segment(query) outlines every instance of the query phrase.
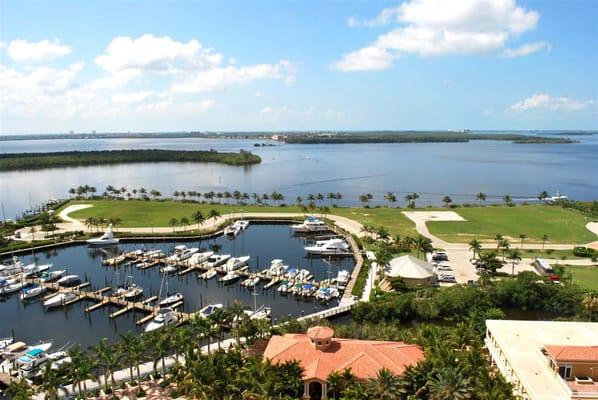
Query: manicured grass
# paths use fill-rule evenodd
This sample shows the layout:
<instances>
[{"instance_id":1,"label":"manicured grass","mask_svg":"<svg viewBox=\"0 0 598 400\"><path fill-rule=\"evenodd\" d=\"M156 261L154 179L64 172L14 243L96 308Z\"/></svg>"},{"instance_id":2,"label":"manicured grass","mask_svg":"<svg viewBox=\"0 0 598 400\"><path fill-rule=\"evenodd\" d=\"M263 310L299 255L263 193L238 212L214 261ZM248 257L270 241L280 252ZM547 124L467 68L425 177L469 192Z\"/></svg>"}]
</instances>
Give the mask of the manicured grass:
<instances>
[{"instance_id":1,"label":"manicured grass","mask_svg":"<svg viewBox=\"0 0 598 400\"><path fill-rule=\"evenodd\" d=\"M186 217L192 220L191 215L199 209L207 219L211 209L216 209L220 214L244 212L293 213L301 213L300 208L295 206L280 207L276 206L255 206L251 205L241 206L230 204L205 204L176 202L169 200L162 201L118 200L91 200L89 201L72 201L67 205L78 204L93 204L93 207L74 212L69 215L77 219L83 220L89 217L122 218L122 227L167 227L171 218L179 219ZM331 208L330 213L346 217L357 221L363 224L369 224L375 226L386 226L390 233L413 236L417 234L411 221L402 214L401 210L382 208L375 209L355 208Z\"/></svg>"},{"instance_id":2,"label":"manicured grass","mask_svg":"<svg viewBox=\"0 0 598 400\"><path fill-rule=\"evenodd\" d=\"M561 260L563 256L567 259L584 259L584 257L579 257L574 255L572 250L552 250L548 249L544 250L530 249L525 249L521 250L517 248L517 243L514 243L512 247L516 248L520 251L523 258L540 258Z\"/></svg>"},{"instance_id":3,"label":"manicured grass","mask_svg":"<svg viewBox=\"0 0 598 400\"><path fill-rule=\"evenodd\" d=\"M517 243L520 234L527 235L526 242L542 242L542 237L545 233L549 237L545 247L550 248L550 243L564 243L579 244L594 241L598 239L595 235L585 228L588 221L584 215L579 212L553 206L531 205L529 206L503 207L474 207L468 208L462 207L453 210L463 217L466 221L456 222L438 221L428 222L428 229L434 234L450 242L467 242L474 238L481 240L493 240L497 233L510 238L512 242Z\"/></svg>"},{"instance_id":4,"label":"manicured grass","mask_svg":"<svg viewBox=\"0 0 598 400\"><path fill-rule=\"evenodd\" d=\"M598 267L586 266L578 266L566 265L565 267L567 271L571 272L572 276L573 283L585 289L596 291L598 291Z\"/></svg>"},{"instance_id":5,"label":"manicured grass","mask_svg":"<svg viewBox=\"0 0 598 400\"><path fill-rule=\"evenodd\" d=\"M417 232L412 221L403 214L402 209L379 207L381 208L331 208L331 213L337 215L349 218L359 222L364 225L370 225L376 228L384 225L391 235L399 234L402 236L417 236Z\"/></svg>"},{"instance_id":6,"label":"manicured grass","mask_svg":"<svg viewBox=\"0 0 598 400\"><path fill-rule=\"evenodd\" d=\"M193 225L192 214L199 210L203 213L205 219L209 218L210 210L215 209L221 214L245 212L302 212L298 207L284 207L266 206L262 207L252 206L243 206L223 204L206 204L177 202L169 200L162 201L120 200L95 200L91 201L74 201L68 204L92 204L93 207L77 211L70 214L72 218L83 220L89 217L102 217L106 219L115 218L121 218L123 227L167 227L172 218L180 219L186 216Z\"/></svg>"}]
</instances>

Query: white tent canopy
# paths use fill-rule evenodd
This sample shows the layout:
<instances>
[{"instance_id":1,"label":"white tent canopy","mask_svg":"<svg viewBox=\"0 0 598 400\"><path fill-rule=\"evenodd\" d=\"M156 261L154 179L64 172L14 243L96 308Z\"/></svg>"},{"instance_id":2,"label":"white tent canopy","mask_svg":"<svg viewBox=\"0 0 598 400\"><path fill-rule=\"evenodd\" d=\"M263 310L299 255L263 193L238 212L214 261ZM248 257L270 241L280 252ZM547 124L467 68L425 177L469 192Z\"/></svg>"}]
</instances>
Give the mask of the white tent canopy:
<instances>
[{"instance_id":1,"label":"white tent canopy","mask_svg":"<svg viewBox=\"0 0 598 400\"><path fill-rule=\"evenodd\" d=\"M386 275L390 277L399 277L409 279L430 279L433 275L433 266L427 262L424 261L410 255L406 255L392 259L389 264L389 271Z\"/></svg>"}]
</instances>

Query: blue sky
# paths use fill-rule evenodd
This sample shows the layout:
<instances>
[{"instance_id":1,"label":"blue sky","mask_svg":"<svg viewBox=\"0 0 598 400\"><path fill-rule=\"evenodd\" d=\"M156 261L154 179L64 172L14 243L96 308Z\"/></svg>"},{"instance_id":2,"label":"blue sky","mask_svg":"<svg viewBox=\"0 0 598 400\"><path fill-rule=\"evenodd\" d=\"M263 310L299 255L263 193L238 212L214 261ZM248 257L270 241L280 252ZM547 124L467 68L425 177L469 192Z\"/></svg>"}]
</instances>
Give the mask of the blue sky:
<instances>
[{"instance_id":1,"label":"blue sky","mask_svg":"<svg viewBox=\"0 0 598 400\"><path fill-rule=\"evenodd\" d=\"M5 133L34 133L96 130L100 131L362 129L598 129L598 1L436 0L352 1L126 2L0 2L0 132Z\"/></svg>"}]
</instances>

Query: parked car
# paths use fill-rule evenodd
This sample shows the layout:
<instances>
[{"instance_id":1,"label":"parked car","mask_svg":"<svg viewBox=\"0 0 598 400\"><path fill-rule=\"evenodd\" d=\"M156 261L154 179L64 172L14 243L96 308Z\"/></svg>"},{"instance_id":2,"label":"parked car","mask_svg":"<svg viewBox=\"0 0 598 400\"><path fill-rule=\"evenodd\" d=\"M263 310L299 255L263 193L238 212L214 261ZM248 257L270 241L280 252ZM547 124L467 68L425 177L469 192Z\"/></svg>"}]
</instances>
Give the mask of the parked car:
<instances>
[{"instance_id":1,"label":"parked car","mask_svg":"<svg viewBox=\"0 0 598 400\"><path fill-rule=\"evenodd\" d=\"M448 274L440 274L439 277L439 282L454 283L456 283L456 279L454 275Z\"/></svg>"},{"instance_id":2,"label":"parked car","mask_svg":"<svg viewBox=\"0 0 598 400\"><path fill-rule=\"evenodd\" d=\"M434 252L432 255L432 261L448 261L448 254L447 256L446 252L440 251L438 252Z\"/></svg>"},{"instance_id":3,"label":"parked car","mask_svg":"<svg viewBox=\"0 0 598 400\"><path fill-rule=\"evenodd\" d=\"M440 271L452 271L452 268L448 265L441 265L437 267L437 270Z\"/></svg>"}]
</instances>

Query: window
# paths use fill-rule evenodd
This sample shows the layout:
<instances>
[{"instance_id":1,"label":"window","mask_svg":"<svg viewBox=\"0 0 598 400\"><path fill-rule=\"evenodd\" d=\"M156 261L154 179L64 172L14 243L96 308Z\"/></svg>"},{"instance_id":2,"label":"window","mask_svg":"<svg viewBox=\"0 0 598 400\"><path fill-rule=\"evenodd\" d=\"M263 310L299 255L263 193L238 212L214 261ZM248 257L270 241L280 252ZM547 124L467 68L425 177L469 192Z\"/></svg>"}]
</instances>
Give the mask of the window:
<instances>
[{"instance_id":1,"label":"window","mask_svg":"<svg viewBox=\"0 0 598 400\"><path fill-rule=\"evenodd\" d=\"M322 344L321 340L320 342L319 340L317 343L318 346L321 346Z\"/></svg>"},{"instance_id":2,"label":"window","mask_svg":"<svg viewBox=\"0 0 598 400\"><path fill-rule=\"evenodd\" d=\"M560 366L559 367L559 374L562 378L567 379L571 379L572 367L571 365L562 365Z\"/></svg>"}]
</instances>

